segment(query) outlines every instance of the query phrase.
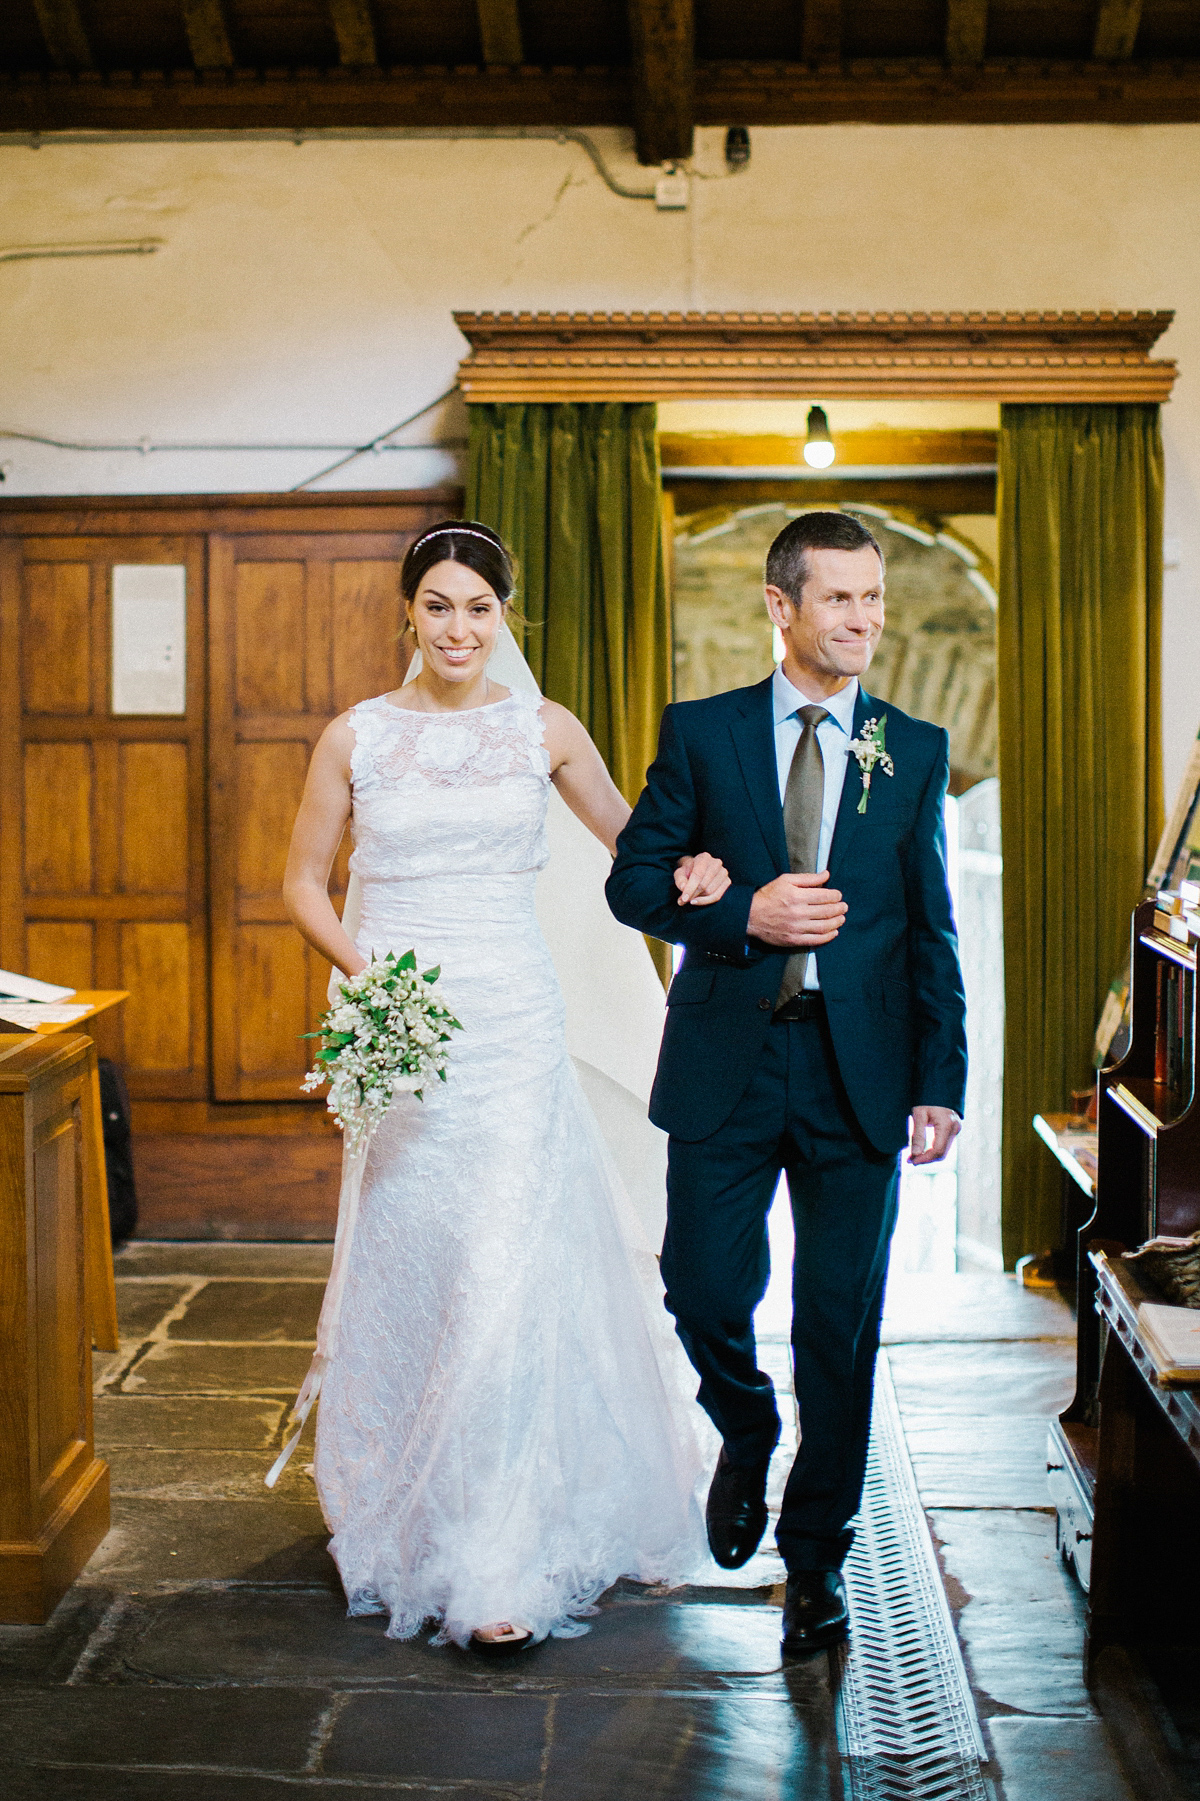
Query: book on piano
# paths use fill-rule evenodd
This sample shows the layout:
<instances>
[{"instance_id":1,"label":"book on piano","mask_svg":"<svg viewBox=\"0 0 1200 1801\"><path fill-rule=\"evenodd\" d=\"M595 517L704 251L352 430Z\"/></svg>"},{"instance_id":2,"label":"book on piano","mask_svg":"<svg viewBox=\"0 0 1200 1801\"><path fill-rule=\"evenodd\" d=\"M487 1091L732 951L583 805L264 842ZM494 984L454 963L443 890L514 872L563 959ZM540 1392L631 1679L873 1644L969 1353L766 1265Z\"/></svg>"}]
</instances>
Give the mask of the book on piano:
<instances>
[{"instance_id":1,"label":"book on piano","mask_svg":"<svg viewBox=\"0 0 1200 1801\"><path fill-rule=\"evenodd\" d=\"M1159 1376L1173 1383L1200 1384L1200 1309L1145 1301L1138 1309L1138 1323L1143 1339L1155 1362Z\"/></svg>"}]
</instances>

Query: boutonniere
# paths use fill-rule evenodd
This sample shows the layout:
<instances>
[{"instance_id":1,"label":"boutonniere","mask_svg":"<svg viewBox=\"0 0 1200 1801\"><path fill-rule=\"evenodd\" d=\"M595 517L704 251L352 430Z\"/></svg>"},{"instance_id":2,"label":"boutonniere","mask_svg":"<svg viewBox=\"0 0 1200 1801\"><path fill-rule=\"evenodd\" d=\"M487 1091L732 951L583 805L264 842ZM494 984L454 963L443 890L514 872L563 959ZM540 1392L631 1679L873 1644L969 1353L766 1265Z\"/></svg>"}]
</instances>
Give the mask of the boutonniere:
<instances>
[{"instance_id":1,"label":"boutonniere","mask_svg":"<svg viewBox=\"0 0 1200 1801\"><path fill-rule=\"evenodd\" d=\"M885 733L887 714L878 719L872 718L864 723L858 739L851 741L850 750L857 760L862 776L863 791L857 807L857 813L866 813L872 775L877 764L889 777L894 775L894 764L885 747Z\"/></svg>"}]
</instances>

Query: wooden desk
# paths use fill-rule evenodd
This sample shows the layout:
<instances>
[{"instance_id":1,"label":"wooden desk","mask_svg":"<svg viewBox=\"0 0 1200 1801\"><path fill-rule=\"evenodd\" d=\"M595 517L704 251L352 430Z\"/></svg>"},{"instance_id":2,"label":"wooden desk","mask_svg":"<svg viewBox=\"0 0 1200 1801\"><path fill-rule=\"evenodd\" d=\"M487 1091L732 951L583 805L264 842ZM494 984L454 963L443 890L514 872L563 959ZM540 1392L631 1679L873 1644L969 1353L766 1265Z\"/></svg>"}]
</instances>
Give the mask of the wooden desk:
<instances>
[{"instance_id":1,"label":"wooden desk","mask_svg":"<svg viewBox=\"0 0 1200 1801\"><path fill-rule=\"evenodd\" d=\"M97 1056L93 1046L90 1057L90 1104L86 1107L85 1128L87 1147L86 1255L89 1304L93 1344L98 1350L115 1351L119 1346L103 1130ZM79 990L62 1005L88 1004L88 1012L72 1022L47 1022L36 1027L36 1037L85 1032L90 1019L127 999L129 991L101 991ZM0 1018L0 1035L5 1032L5 1022Z\"/></svg>"},{"instance_id":2,"label":"wooden desk","mask_svg":"<svg viewBox=\"0 0 1200 1801\"><path fill-rule=\"evenodd\" d=\"M3 1405L0 1409L0 1621L43 1624L109 1528L108 1466L93 1454L91 1360L86 1327L89 1304L85 1249L90 1180L88 1116L96 1051L86 1035L0 1037L0 1365L4 1372Z\"/></svg>"}]
</instances>

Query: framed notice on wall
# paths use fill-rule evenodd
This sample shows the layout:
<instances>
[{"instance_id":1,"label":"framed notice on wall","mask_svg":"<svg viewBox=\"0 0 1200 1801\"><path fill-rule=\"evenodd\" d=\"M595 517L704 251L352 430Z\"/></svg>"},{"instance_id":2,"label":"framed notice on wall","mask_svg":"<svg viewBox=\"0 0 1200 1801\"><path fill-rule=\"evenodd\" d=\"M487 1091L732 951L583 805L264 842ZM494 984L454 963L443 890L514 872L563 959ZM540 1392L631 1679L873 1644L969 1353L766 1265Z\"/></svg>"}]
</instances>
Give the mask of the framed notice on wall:
<instances>
[{"instance_id":1,"label":"framed notice on wall","mask_svg":"<svg viewBox=\"0 0 1200 1801\"><path fill-rule=\"evenodd\" d=\"M112 566L112 661L111 710L114 715L184 715L186 711L186 571L184 565L146 564Z\"/></svg>"}]
</instances>

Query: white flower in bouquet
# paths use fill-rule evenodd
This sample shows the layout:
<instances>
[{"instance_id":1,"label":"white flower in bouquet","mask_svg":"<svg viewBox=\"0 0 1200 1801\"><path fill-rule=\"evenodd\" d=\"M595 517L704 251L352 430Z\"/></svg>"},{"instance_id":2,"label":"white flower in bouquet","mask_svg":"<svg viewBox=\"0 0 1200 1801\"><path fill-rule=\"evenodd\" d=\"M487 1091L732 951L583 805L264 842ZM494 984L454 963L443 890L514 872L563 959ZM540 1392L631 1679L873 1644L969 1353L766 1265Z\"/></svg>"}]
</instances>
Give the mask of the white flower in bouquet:
<instances>
[{"instance_id":1,"label":"white flower in bouquet","mask_svg":"<svg viewBox=\"0 0 1200 1801\"><path fill-rule=\"evenodd\" d=\"M327 1107L345 1131L348 1148L354 1152L382 1119L395 1093L410 1092L423 1099L423 1085L434 1075L445 1081L450 1033L462 1026L434 997L433 989L440 975L440 967L417 974L415 951L397 957L393 952L371 961L358 975L339 984L340 1000L322 1016L317 1031L303 1036L322 1039L315 1067L305 1078L302 1089L309 1092L328 1081Z\"/></svg>"}]
</instances>

